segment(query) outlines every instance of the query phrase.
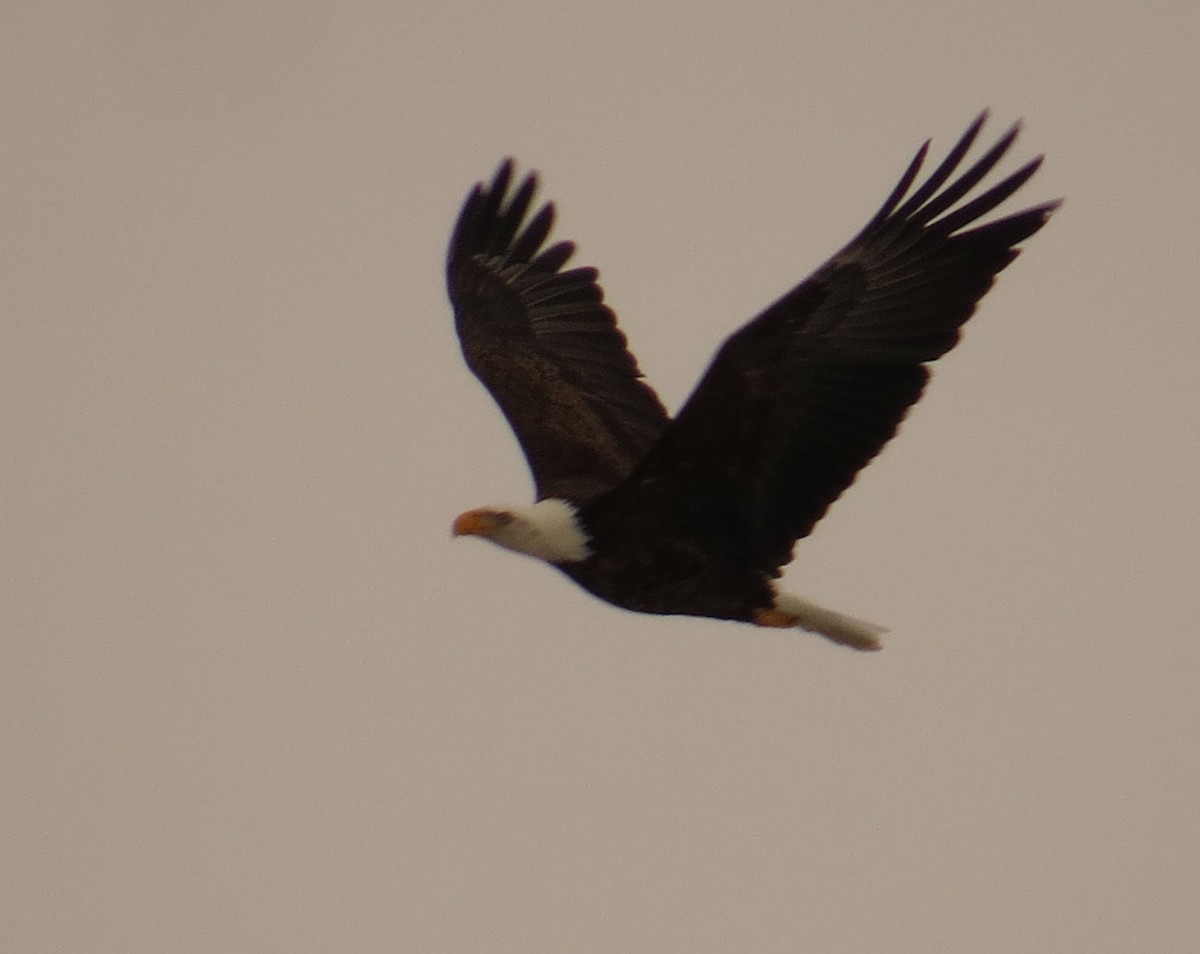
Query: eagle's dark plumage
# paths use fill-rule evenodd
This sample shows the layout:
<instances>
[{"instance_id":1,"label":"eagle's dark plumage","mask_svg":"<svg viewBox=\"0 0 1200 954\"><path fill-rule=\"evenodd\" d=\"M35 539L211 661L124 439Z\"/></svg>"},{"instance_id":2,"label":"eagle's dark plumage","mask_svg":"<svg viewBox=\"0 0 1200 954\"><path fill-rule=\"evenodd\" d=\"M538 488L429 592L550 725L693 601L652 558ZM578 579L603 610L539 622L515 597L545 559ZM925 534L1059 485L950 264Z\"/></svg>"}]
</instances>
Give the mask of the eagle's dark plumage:
<instances>
[{"instance_id":1,"label":"eagle's dark plumage","mask_svg":"<svg viewBox=\"0 0 1200 954\"><path fill-rule=\"evenodd\" d=\"M529 509L470 511L455 528L549 560L597 596L629 609L803 626L859 648L874 648L875 628L776 591L773 583L797 539L806 536L836 498L891 437L927 382L927 364L955 346L961 327L1022 242L1041 228L1058 203L1051 201L981 225L975 224L1021 187L1041 165L1037 157L973 198L967 197L1013 145L1017 126L954 178L985 121L981 114L925 182L912 189L929 147L922 146L877 214L840 252L727 340L673 421L644 381L598 285L595 268L565 268L575 248L569 241L545 246L555 214L551 203L529 216L537 181L531 174L513 189L513 163L504 161L489 186L477 185L464 205L449 246L448 286L465 359L505 412L532 469L539 505Z\"/></svg>"}]
</instances>

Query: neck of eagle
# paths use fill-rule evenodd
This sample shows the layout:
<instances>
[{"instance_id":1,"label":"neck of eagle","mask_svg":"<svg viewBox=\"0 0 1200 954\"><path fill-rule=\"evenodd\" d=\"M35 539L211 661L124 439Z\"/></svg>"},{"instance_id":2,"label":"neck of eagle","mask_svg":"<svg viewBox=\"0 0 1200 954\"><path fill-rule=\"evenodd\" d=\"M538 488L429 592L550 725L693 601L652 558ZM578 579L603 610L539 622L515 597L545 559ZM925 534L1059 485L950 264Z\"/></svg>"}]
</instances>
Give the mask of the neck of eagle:
<instances>
[{"instance_id":1,"label":"neck of eagle","mask_svg":"<svg viewBox=\"0 0 1200 954\"><path fill-rule=\"evenodd\" d=\"M551 563L570 563L585 560L591 553L590 538L578 519L577 508L569 502L558 498L546 498L529 507L512 510L514 519L495 540L502 546Z\"/></svg>"}]
</instances>

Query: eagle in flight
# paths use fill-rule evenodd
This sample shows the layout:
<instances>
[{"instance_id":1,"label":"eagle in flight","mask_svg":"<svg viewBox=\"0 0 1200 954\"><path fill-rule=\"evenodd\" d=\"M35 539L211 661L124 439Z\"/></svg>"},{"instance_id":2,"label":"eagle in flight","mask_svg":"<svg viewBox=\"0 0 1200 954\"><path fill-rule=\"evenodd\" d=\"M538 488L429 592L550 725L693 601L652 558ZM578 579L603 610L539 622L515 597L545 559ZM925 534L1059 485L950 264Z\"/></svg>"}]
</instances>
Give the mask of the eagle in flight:
<instances>
[{"instance_id":1,"label":"eagle in flight","mask_svg":"<svg viewBox=\"0 0 1200 954\"><path fill-rule=\"evenodd\" d=\"M996 275L1017 257L1017 245L1041 229L1059 203L1055 200L977 225L1032 177L1042 161L1040 155L986 190L970 195L1013 145L1020 127L1014 126L964 171L958 171L983 126L986 112L976 119L929 177L913 189L929 148L925 142L875 216L842 250L727 339L674 419L642 377L591 267L566 267L575 249L571 242L546 243L556 213L550 202L533 211L536 174L514 184L513 160L503 160L489 184L478 183L466 199L449 243L447 285L466 364L493 396L513 429L533 473L536 503L471 509L454 520L453 534L477 536L551 564L598 598L640 613L689 615L808 630L855 649L877 650L882 628L780 590L776 582L798 539L805 537L864 466L881 451L926 386L930 363L949 351Z\"/></svg>"}]
</instances>

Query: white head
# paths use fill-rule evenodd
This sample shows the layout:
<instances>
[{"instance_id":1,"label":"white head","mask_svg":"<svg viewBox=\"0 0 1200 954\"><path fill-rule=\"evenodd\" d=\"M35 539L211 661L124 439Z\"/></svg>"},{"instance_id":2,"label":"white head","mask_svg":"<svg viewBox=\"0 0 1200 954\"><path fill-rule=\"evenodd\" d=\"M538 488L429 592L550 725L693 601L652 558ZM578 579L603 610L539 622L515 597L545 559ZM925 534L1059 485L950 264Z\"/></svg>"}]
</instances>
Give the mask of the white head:
<instances>
[{"instance_id":1,"label":"white head","mask_svg":"<svg viewBox=\"0 0 1200 954\"><path fill-rule=\"evenodd\" d=\"M568 502L557 498L548 498L527 507L500 507L469 510L455 519L452 531L454 536L473 535L485 538L507 549L553 563L581 562L590 555L589 538L576 519L576 508Z\"/></svg>"}]
</instances>

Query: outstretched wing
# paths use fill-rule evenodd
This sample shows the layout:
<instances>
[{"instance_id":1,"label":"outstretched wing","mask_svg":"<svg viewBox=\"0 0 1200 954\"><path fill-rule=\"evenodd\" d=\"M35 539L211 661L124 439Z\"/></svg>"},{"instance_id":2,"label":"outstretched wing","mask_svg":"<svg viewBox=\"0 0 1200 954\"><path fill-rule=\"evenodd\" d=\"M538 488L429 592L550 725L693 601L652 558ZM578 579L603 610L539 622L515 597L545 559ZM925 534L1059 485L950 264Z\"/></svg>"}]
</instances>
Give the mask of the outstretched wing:
<instances>
[{"instance_id":1,"label":"outstretched wing","mask_svg":"<svg viewBox=\"0 0 1200 954\"><path fill-rule=\"evenodd\" d=\"M1040 166L1039 156L972 200L959 204L1007 152L1019 130L1015 126L953 182L949 181L973 143L985 119L985 113L974 122L930 177L906 198L926 155L928 142L922 147L885 203L861 233L815 273L728 339L672 425L628 481L596 504L609 514L670 513L674 532L750 562L769 573L789 560L795 540L808 534L838 496L895 433L908 408L919 398L929 376L925 365L948 351L998 273L1017 256L1015 245L1041 229L1058 202L1046 203L983 225L972 225L1022 186Z\"/></svg>"},{"instance_id":2,"label":"outstretched wing","mask_svg":"<svg viewBox=\"0 0 1200 954\"><path fill-rule=\"evenodd\" d=\"M536 175L528 175L510 195L514 164L508 159L500 165L490 185L478 184L467 198L451 238L447 266L448 287L465 362L495 398L517 436L533 474L538 499L554 496L581 503L625 479L665 429L669 419L657 396L644 382L611 310L604 304L595 268L562 269L574 251L573 243L562 242L543 248L553 222L554 207L548 202L526 221L537 185Z\"/></svg>"}]
</instances>

